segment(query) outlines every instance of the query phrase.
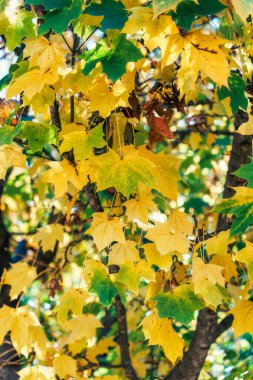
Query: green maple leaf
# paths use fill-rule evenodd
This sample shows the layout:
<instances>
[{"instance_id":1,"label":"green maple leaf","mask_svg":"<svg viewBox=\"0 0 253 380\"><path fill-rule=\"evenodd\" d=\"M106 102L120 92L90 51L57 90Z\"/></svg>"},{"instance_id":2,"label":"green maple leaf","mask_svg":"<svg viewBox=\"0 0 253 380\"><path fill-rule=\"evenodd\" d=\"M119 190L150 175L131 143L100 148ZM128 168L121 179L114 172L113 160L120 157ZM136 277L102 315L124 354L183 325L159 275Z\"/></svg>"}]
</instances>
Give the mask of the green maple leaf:
<instances>
[{"instance_id":1,"label":"green maple leaf","mask_svg":"<svg viewBox=\"0 0 253 380\"><path fill-rule=\"evenodd\" d=\"M0 34L5 35L6 39L6 45L10 51L14 50L16 47L20 45L23 38L27 37L31 38L35 37L34 25L32 19L33 21L34 15L30 12L23 9L17 12L14 19L10 22L3 12L0 16Z\"/></svg>"},{"instance_id":2,"label":"green maple leaf","mask_svg":"<svg viewBox=\"0 0 253 380\"><path fill-rule=\"evenodd\" d=\"M53 29L55 33L61 34L68 26L71 21L75 19L80 15L81 11L82 4L82 0L74 0L69 8L67 6L47 12L44 16L40 16L45 20L43 24L39 25L38 30L38 34L42 35L46 33L51 29Z\"/></svg>"},{"instance_id":3,"label":"green maple leaf","mask_svg":"<svg viewBox=\"0 0 253 380\"><path fill-rule=\"evenodd\" d=\"M187 0L185 1L181 1L178 5L176 9L176 13L174 13L174 17L178 25L182 27L187 30L190 30L192 22L194 21L196 17L201 16L206 16L210 15L215 14L226 8L226 6L217 0L199 0L197 4L194 0Z\"/></svg>"},{"instance_id":4,"label":"green maple leaf","mask_svg":"<svg viewBox=\"0 0 253 380\"><path fill-rule=\"evenodd\" d=\"M89 289L89 292L97 294L101 303L108 307L111 303L113 298L117 295L118 292L115 286L111 281L105 272L105 271L97 269L94 269L94 274L91 281L91 285Z\"/></svg>"},{"instance_id":5,"label":"green maple leaf","mask_svg":"<svg viewBox=\"0 0 253 380\"><path fill-rule=\"evenodd\" d=\"M126 34L121 34L113 41L111 49L108 48L102 45L98 44L94 50L88 51L81 55L81 58L84 58L86 63L83 72L87 76L95 67L98 62L101 62L103 66L103 72L113 81L115 81L123 75L126 71L126 64L129 62L135 62L143 57L142 53L140 51L133 43L126 39Z\"/></svg>"},{"instance_id":6,"label":"green maple leaf","mask_svg":"<svg viewBox=\"0 0 253 380\"><path fill-rule=\"evenodd\" d=\"M253 188L253 159L251 162L245 165L241 166L238 170L233 173L234 174L239 177L247 180L248 182L248 187Z\"/></svg>"},{"instance_id":7,"label":"green maple leaf","mask_svg":"<svg viewBox=\"0 0 253 380\"><path fill-rule=\"evenodd\" d=\"M51 125L45 125L38 123L29 121L24 123L23 124L20 134L19 132L19 137L27 139L28 145L28 146L31 150L33 152L41 151L46 143L56 143L57 141L57 130L55 126Z\"/></svg>"},{"instance_id":8,"label":"green maple leaf","mask_svg":"<svg viewBox=\"0 0 253 380\"><path fill-rule=\"evenodd\" d=\"M65 6L66 7L70 6L71 2L71 0L27 0L26 2L27 4L36 5L43 5L45 9L45 10L58 9L59 9Z\"/></svg>"},{"instance_id":9,"label":"green maple leaf","mask_svg":"<svg viewBox=\"0 0 253 380\"><path fill-rule=\"evenodd\" d=\"M167 318L165 317L173 318L177 321L183 324L189 324L194 317L194 312L201 309L205 306L203 302L193 291L191 285L186 284L178 287L171 293L160 294L153 298L153 300L157 301L156 307L160 318Z\"/></svg>"},{"instance_id":10,"label":"green maple leaf","mask_svg":"<svg viewBox=\"0 0 253 380\"><path fill-rule=\"evenodd\" d=\"M18 135L22 127L22 123L18 123L16 127L14 127L7 125L1 128L0 129L0 145L8 144L12 143L13 139Z\"/></svg>"},{"instance_id":11,"label":"green maple leaf","mask_svg":"<svg viewBox=\"0 0 253 380\"><path fill-rule=\"evenodd\" d=\"M240 107L245 110L247 109L248 104L248 100L246 96L244 91L245 89L245 83L243 79L238 75L234 73L228 78L228 81L229 89L223 85L220 90L219 88L218 94L219 100L222 100L228 97L230 97L230 105L231 109L234 114L238 111Z\"/></svg>"},{"instance_id":12,"label":"green maple leaf","mask_svg":"<svg viewBox=\"0 0 253 380\"><path fill-rule=\"evenodd\" d=\"M101 4L92 3L88 6L84 12L84 14L89 14L95 16L104 16L104 17L101 23L102 30L113 29L122 29L124 25L128 18L128 13L121 1L106 0L102 0Z\"/></svg>"}]
</instances>

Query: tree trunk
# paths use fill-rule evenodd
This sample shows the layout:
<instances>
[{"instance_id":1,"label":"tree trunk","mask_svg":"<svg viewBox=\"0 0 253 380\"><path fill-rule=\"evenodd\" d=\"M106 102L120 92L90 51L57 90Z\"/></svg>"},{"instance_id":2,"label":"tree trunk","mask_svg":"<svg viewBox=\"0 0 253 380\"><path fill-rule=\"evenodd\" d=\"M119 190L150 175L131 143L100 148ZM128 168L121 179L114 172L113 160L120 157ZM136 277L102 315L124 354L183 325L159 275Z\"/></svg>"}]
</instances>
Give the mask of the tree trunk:
<instances>
[{"instance_id":1,"label":"tree trunk","mask_svg":"<svg viewBox=\"0 0 253 380\"><path fill-rule=\"evenodd\" d=\"M205 308L199 312L196 329L188 350L184 355L182 361L166 376L164 380L197 380L201 370L205 362L210 346L214 343L218 336L222 334L225 330L231 326L233 318L232 315L227 316L222 323L217 324L217 314L208 308ZM234 195L234 190L229 187L244 186L246 182L232 174L234 172L249 161L252 156L252 136L243 136L235 132L233 139L231 156L229 161L228 170L224 187L223 198L228 198ZM227 225L227 217L220 215L218 221L217 230L220 230ZM236 118L235 125L237 129L245 120L245 113L239 112Z\"/></svg>"}]
</instances>

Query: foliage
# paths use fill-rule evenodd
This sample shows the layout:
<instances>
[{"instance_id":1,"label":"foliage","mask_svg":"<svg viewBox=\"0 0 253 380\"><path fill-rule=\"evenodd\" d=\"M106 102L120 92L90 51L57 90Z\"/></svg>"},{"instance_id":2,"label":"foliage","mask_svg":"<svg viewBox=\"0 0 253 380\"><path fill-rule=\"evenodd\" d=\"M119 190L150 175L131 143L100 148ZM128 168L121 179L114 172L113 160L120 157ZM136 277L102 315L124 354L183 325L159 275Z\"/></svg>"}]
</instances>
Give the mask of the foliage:
<instances>
[{"instance_id":1,"label":"foliage","mask_svg":"<svg viewBox=\"0 0 253 380\"><path fill-rule=\"evenodd\" d=\"M6 47L16 59L0 84L6 95L0 106L0 154L1 206L2 234L6 233L8 244L0 242L3 258L1 283L0 344L8 334L22 366L19 372L20 379L167 379L172 368L183 360L193 333L198 312L205 308L213 309L220 321L233 314L233 329L240 350L235 350L231 332L219 339L211 353L223 352L225 362L217 367L207 357L200 379L238 378L252 379L252 344L253 220L252 157L244 156L246 164L229 172L241 185L232 188L233 196L221 199L227 171L229 159L235 157L231 145L234 136L251 136L253 132L250 105L252 93L253 54L252 33L253 1L155 0L147 3L141 0L66 0L32 0L15 2L4 0L1 4L0 34L4 35ZM221 214L226 221L220 227ZM10 364L7 359L1 368Z\"/></svg>"}]
</instances>

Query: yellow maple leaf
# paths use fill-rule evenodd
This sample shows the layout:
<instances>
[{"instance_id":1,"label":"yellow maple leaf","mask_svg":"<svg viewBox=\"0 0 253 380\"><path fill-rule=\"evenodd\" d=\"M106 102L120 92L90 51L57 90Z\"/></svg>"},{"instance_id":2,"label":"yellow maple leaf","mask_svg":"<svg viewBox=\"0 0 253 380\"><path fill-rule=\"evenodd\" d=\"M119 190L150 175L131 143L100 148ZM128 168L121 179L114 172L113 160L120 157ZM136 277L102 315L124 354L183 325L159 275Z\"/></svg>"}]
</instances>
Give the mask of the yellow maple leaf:
<instances>
[{"instance_id":1,"label":"yellow maple leaf","mask_svg":"<svg viewBox=\"0 0 253 380\"><path fill-rule=\"evenodd\" d=\"M211 264L214 264L222 267L223 269L223 271L222 272L226 281L226 282L230 282L231 278L234 277L235 277L236 280L238 276L238 274L235 263L234 262L229 254L225 255L221 255L217 254L219 255L213 255L210 261Z\"/></svg>"},{"instance_id":2,"label":"yellow maple leaf","mask_svg":"<svg viewBox=\"0 0 253 380\"><path fill-rule=\"evenodd\" d=\"M53 367L55 371L55 373L61 378L59 379L64 379L68 376L71 376L75 378L77 369L77 363L75 359L74 359L70 356L63 354L62 354L58 356L53 360Z\"/></svg>"},{"instance_id":3,"label":"yellow maple leaf","mask_svg":"<svg viewBox=\"0 0 253 380\"><path fill-rule=\"evenodd\" d=\"M253 302L248 300L245 300L241 301L231 310L228 312L234 316L234 320L233 321L232 326L234 330L235 338L236 338L243 334L247 332L253 335Z\"/></svg>"},{"instance_id":4,"label":"yellow maple leaf","mask_svg":"<svg viewBox=\"0 0 253 380\"><path fill-rule=\"evenodd\" d=\"M33 235L32 240L35 243L39 245L40 244L44 252L48 251L49 250L53 251L55 247L56 242L58 241L61 243L63 242L64 234L64 226L57 223L53 223L42 227L38 229L38 231Z\"/></svg>"},{"instance_id":5,"label":"yellow maple leaf","mask_svg":"<svg viewBox=\"0 0 253 380\"><path fill-rule=\"evenodd\" d=\"M123 28L122 33L136 34L139 31L144 30L144 34L143 37L145 42L145 46L152 50L158 47L165 37L171 30L171 25L173 21L171 17L166 15L162 15L158 18L154 18L154 13L152 9L148 7L142 7L141 6L128 9L131 11L131 15L129 17Z\"/></svg>"},{"instance_id":6,"label":"yellow maple leaf","mask_svg":"<svg viewBox=\"0 0 253 380\"><path fill-rule=\"evenodd\" d=\"M122 244L126 243L125 236L123 230L124 224L119 218L115 217L109 217L106 212L101 213L97 212L93 214L93 220L91 226L85 233L92 236L95 243L99 251L100 251L107 247L114 241L116 241Z\"/></svg>"},{"instance_id":7,"label":"yellow maple leaf","mask_svg":"<svg viewBox=\"0 0 253 380\"><path fill-rule=\"evenodd\" d=\"M28 342L28 347L30 347L29 351L32 351L32 347L36 353L36 356L38 359L45 360L46 355L47 351L47 347L49 342L44 331L41 326L31 326L29 327Z\"/></svg>"},{"instance_id":8,"label":"yellow maple leaf","mask_svg":"<svg viewBox=\"0 0 253 380\"><path fill-rule=\"evenodd\" d=\"M187 236L192 234L193 229L193 225L189 219L189 216L186 214L175 209L170 215L169 219L163 223L156 223L154 227L150 229L146 235L147 238L155 243L159 252L163 255L173 252L178 252L183 254L187 253L190 245L190 242Z\"/></svg>"},{"instance_id":9,"label":"yellow maple leaf","mask_svg":"<svg viewBox=\"0 0 253 380\"><path fill-rule=\"evenodd\" d=\"M168 359L174 365L177 360L183 357L184 342L174 330L171 321L167 318L159 318L155 312L153 312L144 318L140 325L145 336L145 338L149 340L149 345L159 345L163 348L165 355Z\"/></svg>"},{"instance_id":10,"label":"yellow maple leaf","mask_svg":"<svg viewBox=\"0 0 253 380\"><path fill-rule=\"evenodd\" d=\"M39 69L34 69L22 75L13 81L11 83L7 91L6 98L8 99L13 97L23 92L25 97L30 101L34 96L42 91L45 85L51 85L55 84L58 79L58 75L50 71L42 74L40 73Z\"/></svg>"},{"instance_id":11,"label":"yellow maple leaf","mask_svg":"<svg viewBox=\"0 0 253 380\"><path fill-rule=\"evenodd\" d=\"M123 148L119 154L112 150L102 155L96 157L96 162L99 166L97 173L97 187L98 191L111 187L113 187L124 195L129 198L130 194L135 192L137 185L141 183L153 189L156 185L156 179L152 172L154 165L152 161L143 156L142 152L130 145Z\"/></svg>"},{"instance_id":12,"label":"yellow maple leaf","mask_svg":"<svg viewBox=\"0 0 253 380\"><path fill-rule=\"evenodd\" d=\"M90 339L94 338L96 334L96 329L103 326L102 325L101 323L94 314L84 314L77 318L74 318L66 322L65 326L65 330L70 333L66 341L67 344L71 344L83 338Z\"/></svg>"},{"instance_id":13,"label":"yellow maple leaf","mask_svg":"<svg viewBox=\"0 0 253 380\"><path fill-rule=\"evenodd\" d=\"M207 279L203 278L200 282L198 282L196 288L194 283L194 289L195 293L200 295L203 299L205 302L206 306L214 310L215 311L217 307L218 306L222 304L223 300L225 297L223 292L218 287L207 280Z\"/></svg>"},{"instance_id":14,"label":"yellow maple leaf","mask_svg":"<svg viewBox=\"0 0 253 380\"><path fill-rule=\"evenodd\" d=\"M35 38L25 39L24 41L25 45L24 54L24 58L29 57L29 65L30 69L34 67L38 66L40 73L43 74L49 70L53 72L58 73L59 69L65 68L66 64L66 60L65 56L67 52L67 47L64 42L60 43L57 35L52 36L48 39L43 36L39 36Z\"/></svg>"},{"instance_id":15,"label":"yellow maple leaf","mask_svg":"<svg viewBox=\"0 0 253 380\"><path fill-rule=\"evenodd\" d=\"M111 86L109 80L107 79L105 74L98 74L86 94L87 97L90 101L90 111L99 111L101 117L105 118L116 108L120 106L126 106L126 103L122 101L120 94L118 94L118 87L114 91L114 86Z\"/></svg>"},{"instance_id":16,"label":"yellow maple leaf","mask_svg":"<svg viewBox=\"0 0 253 380\"><path fill-rule=\"evenodd\" d=\"M10 291L10 295L11 299L17 298L21 292L23 292L27 294L28 289L37 276L36 269L35 267L29 265L25 262L18 262L14 264L13 264L11 268L6 272L3 283L5 284L9 284L11 287Z\"/></svg>"},{"instance_id":17,"label":"yellow maple leaf","mask_svg":"<svg viewBox=\"0 0 253 380\"><path fill-rule=\"evenodd\" d=\"M224 295L221 291L217 286L218 285L224 288L225 282L224 278L222 274L223 270L223 267L213 264L205 264L202 259L194 255L192 261L192 282L194 286L194 292L202 296L207 306L216 309L217 306L223 302Z\"/></svg>"},{"instance_id":18,"label":"yellow maple leaf","mask_svg":"<svg viewBox=\"0 0 253 380\"><path fill-rule=\"evenodd\" d=\"M53 368L40 365L35 365L37 366L28 366L17 372L20 380L55 380L55 377Z\"/></svg>"},{"instance_id":19,"label":"yellow maple leaf","mask_svg":"<svg viewBox=\"0 0 253 380\"><path fill-rule=\"evenodd\" d=\"M236 260L245 264L246 264L247 268L247 272L250 282L253 282L253 243L246 241L246 247L245 247L238 252L237 253L235 257L235 261Z\"/></svg>"},{"instance_id":20,"label":"yellow maple leaf","mask_svg":"<svg viewBox=\"0 0 253 380\"><path fill-rule=\"evenodd\" d=\"M107 354L110 348L118 346L117 345L117 344L113 339L113 337L106 337L96 342L96 344L95 345L86 349L86 353L85 357L91 362L93 363L97 363L97 356Z\"/></svg>"},{"instance_id":21,"label":"yellow maple leaf","mask_svg":"<svg viewBox=\"0 0 253 380\"><path fill-rule=\"evenodd\" d=\"M228 244L232 243L235 239L234 238L230 238L230 230L226 230L228 231L223 231L209 239L204 242L206 245L206 249L209 255L215 254L218 255L226 255L228 250Z\"/></svg>"},{"instance_id":22,"label":"yellow maple leaf","mask_svg":"<svg viewBox=\"0 0 253 380\"><path fill-rule=\"evenodd\" d=\"M214 35L205 34L198 30L182 35L178 31L175 25L171 33L166 39L163 46L161 46L163 52L162 61L162 65L170 65L175 61L179 54L182 54L181 67L178 72L178 84L182 95L192 90L198 77L200 70L203 78L210 77L216 84L227 86L227 79L230 74L229 65L227 60L228 56L220 47L229 41L220 38Z\"/></svg>"},{"instance_id":23,"label":"yellow maple leaf","mask_svg":"<svg viewBox=\"0 0 253 380\"><path fill-rule=\"evenodd\" d=\"M0 179L5 179L6 173L9 167L13 166L15 167L26 168L26 157L22 152L22 148L15 144L8 144L0 146L0 163L1 161L0 170Z\"/></svg>"},{"instance_id":24,"label":"yellow maple leaf","mask_svg":"<svg viewBox=\"0 0 253 380\"><path fill-rule=\"evenodd\" d=\"M253 133L253 117L250 113L249 116L249 120L241 125L238 130L234 131L237 133L244 135L252 135Z\"/></svg>"},{"instance_id":25,"label":"yellow maple leaf","mask_svg":"<svg viewBox=\"0 0 253 380\"><path fill-rule=\"evenodd\" d=\"M207 280L212 284L220 284L218 285L223 286L225 285L224 278L222 275L222 267L217 265L211 264L205 264L203 260L201 258L193 256L192 263L192 280L194 284L195 288L197 288L197 284L203 280L201 279L205 279Z\"/></svg>"},{"instance_id":26,"label":"yellow maple leaf","mask_svg":"<svg viewBox=\"0 0 253 380\"><path fill-rule=\"evenodd\" d=\"M2 342L6 334L10 331L11 341L18 354L22 354L27 357L32 350L34 336L33 331L29 328L32 326L40 326L39 320L33 312L29 311L27 306L19 307L15 309L4 305L0 310L0 342Z\"/></svg>"},{"instance_id":27,"label":"yellow maple leaf","mask_svg":"<svg viewBox=\"0 0 253 380\"><path fill-rule=\"evenodd\" d=\"M179 176L178 170L182 159L180 159L171 155L167 155L162 152L154 155L152 160L156 166L153 170L153 173L157 179L157 184L156 189L160 192L165 196L177 202L177 184L180 179L180 174Z\"/></svg>"},{"instance_id":28,"label":"yellow maple leaf","mask_svg":"<svg viewBox=\"0 0 253 380\"><path fill-rule=\"evenodd\" d=\"M153 200L154 196L148 187L142 184L139 184L136 191L136 195L135 198L129 200L123 203L124 204L122 205L126 207L126 211L125 213L128 218L129 221L135 221L135 218L136 219L145 224L147 224L149 219L149 212L152 211L157 211L157 205L156 205Z\"/></svg>"},{"instance_id":29,"label":"yellow maple leaf","mask_svg":"<svg viewBox=\"0 0 253 380\"><path fill-rule=\"evenodd\" d=\"M155 265L161 269L168 271L170 268L173 262L172 256L171 254L167 254L163 255L158 251L155 244L153 243L148 243L141 246L144 250L144 253L146 257L147 262L151 265L149 266Z\"/></svg>"},{"instance_id":30,"label":"yellow maple leaf","mask_svg":"<svg viewBox=\"0 0 253 380\"><path fill-rule=\"evenodd\" d=\"M58 314L57 315L57 319L58 323L62 326L64 326L67 321L69 311L71 310L75 315L80 316L82 315L83 306L86 304L86 300L90 297L88 293L83 290L79 288L80 289L71 289L69 290L60 297L59 301L59 305L57 305L54 309L54 313Z\"/></svg>"},{"instance_id":31,"label":"yellow maple leaf","mask_svg":"<svg viewBox=\"0 0 253 380\"><path fill-rule=\"evenodd\" d=\"M120 265L126 263L126 261L134 262L138 262L140 259L139 252L137 248L136 247L137 243L135 241L127 240L125 244L117 243L113 245L110 252L109 253L109 258L108 265L112 265L112 264L116 265Z\"/></svg>"},{"instance_id":32,"label":"yellow maple leaf","mask_svg":"<svg viewBox=\"0 0 253 380\"><path fill-rule=\"evenodd\" d=\"M64 160L58 162L56 161L48 163L46 164L51 168L46 171L42 178L42 182L47 183L53 183L55 190L55 197L58 198L62 197L67 191L68 187L68 183L71 182L76 188L78 190L82 189L82 184L81 184L75 169L68 161L64 159Z\"/></svg>"}]
</instances>

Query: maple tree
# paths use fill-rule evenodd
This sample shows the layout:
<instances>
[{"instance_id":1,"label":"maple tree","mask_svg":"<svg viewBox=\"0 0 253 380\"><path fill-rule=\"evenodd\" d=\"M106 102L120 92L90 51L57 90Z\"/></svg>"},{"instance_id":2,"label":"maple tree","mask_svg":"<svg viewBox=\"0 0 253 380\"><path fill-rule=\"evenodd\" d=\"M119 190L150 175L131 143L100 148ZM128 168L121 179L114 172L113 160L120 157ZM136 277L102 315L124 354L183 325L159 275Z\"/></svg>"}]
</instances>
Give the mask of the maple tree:
<instances>
[{"instance_id":1,"label":"maple tree","mask_svg":"<svg viewBox=\"0 0 253 380\"><path fill-rule=\"evenodd\" d=\"M253 1L239 0L86 0L1 0L0 31L5 51L13 57L8 72L0 81L3 98L0 104L0 251L1 290L0 295L0 377L8 379L95 379L99 380L138 379L192 380L196 379L235 378L252 379L253 311L252 291L253 277L253 236L252 117ZM226 358L218 371L207 357L215 342ZM231 345L236 338L240 350L233 346L233 355L225 348L228 338Z\"/></svg>"}]
</instances>

